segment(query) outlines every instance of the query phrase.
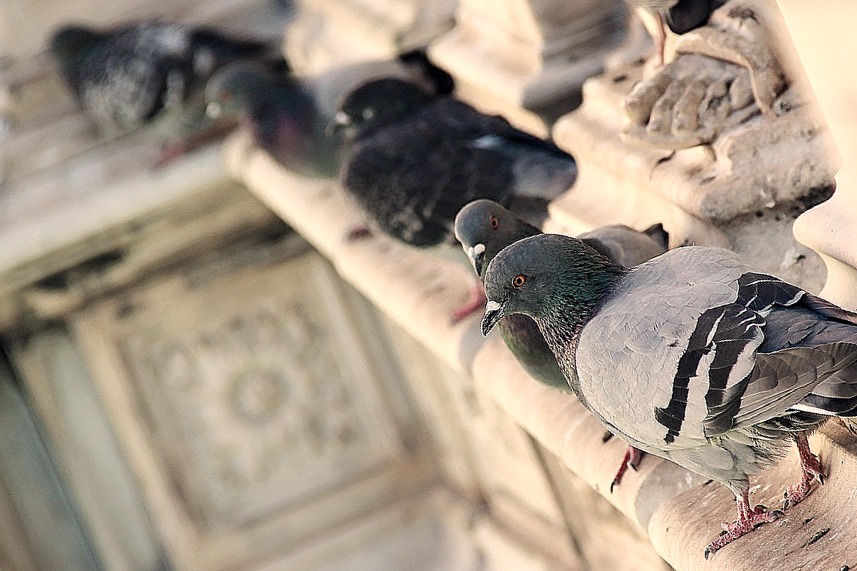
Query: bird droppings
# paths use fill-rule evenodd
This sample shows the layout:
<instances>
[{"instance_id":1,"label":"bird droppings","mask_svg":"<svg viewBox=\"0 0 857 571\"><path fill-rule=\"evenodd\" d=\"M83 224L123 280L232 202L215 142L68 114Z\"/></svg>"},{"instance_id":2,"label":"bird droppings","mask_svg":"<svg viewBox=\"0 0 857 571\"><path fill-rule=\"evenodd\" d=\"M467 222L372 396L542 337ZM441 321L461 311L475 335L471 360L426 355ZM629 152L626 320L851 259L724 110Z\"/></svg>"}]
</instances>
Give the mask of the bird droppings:
<instances>
[{"instance_id":1,"label":"bird droppings","mask_svg":"<svg viewBox=\"0 0 857 571\"><path fill-rule=\"evenodd\" d=\"M820 530L813 535L802 547L807 547L817 542L825 536L826 534L830 532L830 528L825 528Z\"/></svg>"}]
</instances>

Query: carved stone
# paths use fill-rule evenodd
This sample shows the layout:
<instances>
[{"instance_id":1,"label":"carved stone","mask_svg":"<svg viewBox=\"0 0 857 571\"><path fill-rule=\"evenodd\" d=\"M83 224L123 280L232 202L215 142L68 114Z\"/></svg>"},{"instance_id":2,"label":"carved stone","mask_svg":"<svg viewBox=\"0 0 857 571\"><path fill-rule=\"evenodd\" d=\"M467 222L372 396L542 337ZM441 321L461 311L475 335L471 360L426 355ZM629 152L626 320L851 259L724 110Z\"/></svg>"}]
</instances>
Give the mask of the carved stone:
<instances>
[{"instance_id":1,"label":"carved stone","mask_svg":"<svg viewBox=\"0 0 857 571\"><path fill-rule=\"evenodd\" d=\"M694 141L695 145L655 146L648 141L651 130L662 129L666 138L674 134L678 119L669 115L674 109L671 91L662 85L651 94L638 92L646 70L641 61L619 66L584 84L584 105L556 122L554 139L575 156L581 166L580 175L573 189L550 206L555 223L550 227L576 233L608 223L626 223L639 229L660 221L670 233L672 245L686 243L730 245L760 267L817 291L820 287L818 258L791 237L790 221L806 208L829 196L835 164L830 157L831 143L823 125L805 97L790 90L784 96L790 100L775 115L746 114L731 127L707 139ZM679 82L684 77L698 79L697 75L669 75L672 68L700 55L684 55L659 72L665 81ZM637 88L638 101L626 116L627 95ZM638 104L645 112L646 127L639 127L635 113ZM655 111L663 112L663 121L654 126ZM721 62L711 69L728 70L728 64ZM639 103L651 95L663 101ZM747 81L746 97L752 102L752 92ZM734 74L748 73L734 65Z\"/></svg>"},{"instance_id":2,"label":"carved stone","mask_svg":"<svg viewBox=\"0 0 857 571\"><path fill-rule=\"evenodd\" d=\"M584 80L600 72L607 52L616 47L622 38L626 13L624 4L617 0L572 2L552 0L463 0L458 7L455 29L431 44L429 53L433 61L448 71L456 80L457 95L484 111L502 114L520 126L542 135L547 133L549 125L538 113L554 116L579 104L579 90Z\"/></svg>"},{"instance_id":3,"label":"carved stone","mask_svg":"<svg viewBox=\"0 0 857 571\"><path fill-rule=\"evenodd\" d=\"M311 76L336 67L367 59L388 59L406 51L424 47L431 39L451 28L455 0L426 2L415 0L300 0L297 17L287 25L284 34L284 52L289 62L298 73Z\"/></svg>"},{"instance_id":4,"label":"carved stone","mask_svg":"<svg viewBox=\"0 0 857 571\"><path fill-rule=\"evenodd\" d=\"M339 286L330 267L311 252L273 267L247 267L236 273L203 272L178 275L95 307L74 322L77 336L85 350L99 390L111 405L111 420L134 471L141 477L148 508L177 569L225 569L257 562L356 516L377 503L392 502L431 479L433 473L420 459L412 417L402 406L390 408L381 393L393 389L391 371L371 356L379 351L377 339L355 315L353 294Z\"/></svg>"}]
</instances>

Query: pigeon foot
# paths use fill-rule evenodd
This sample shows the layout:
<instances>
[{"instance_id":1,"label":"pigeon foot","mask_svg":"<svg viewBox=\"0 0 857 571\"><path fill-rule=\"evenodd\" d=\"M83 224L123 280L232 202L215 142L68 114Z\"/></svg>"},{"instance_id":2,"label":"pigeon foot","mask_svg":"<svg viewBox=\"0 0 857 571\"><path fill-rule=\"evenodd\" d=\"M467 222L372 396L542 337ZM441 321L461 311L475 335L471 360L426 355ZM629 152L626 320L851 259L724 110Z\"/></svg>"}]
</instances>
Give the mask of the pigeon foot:
<instances>
[{"instance_id":1,"label":"pigeon foot","mask_svg":"<svg viewBox=\"0 0 857 571\"><path fill-rule=\"evenodd\" d=\"M486 301L486 297L481 282L476 281L470 292L469 297L465 304L451 312L450 318L453 324L457 323L473 313L484 308Z\"/></svg>"},{"instance_id":2,"label":"pigeon foot","mask_svg":"<svg viewBox=\"0 0 857 571\"><path fill-rule=\"evenodd\" d=\"M819 457L811 452L807 438L805 434L795 435L795 438L801 462L802 474L800 482L789 487L784 495L783 510L800 502L810 494L812 482L816 480L823 485L825 476Z\"/></svg>"},{"instance_id":3,"label":"pigeon foot","mask_svg":"<svg viewBox=\"0 0 857 571\"><path fill-rule=\"evenodd\" d=\"M706 560L723 547L752 531L762 524L773 522L783 514L778 510L769 511L765 506L759 505L751 510L749 506L748 493L745 489L741 496L735 496L738 508L738 518L735 522L723 524L723 533L716 539L709 543L703 553Z\"/></svg>"},{"instance_id":4,"label":"pigeon foot","mask_svg":"<svg viewBox=\"0 0 857 571\"><path fill-rule=\"evenodd\" d=\"M349 243L361 240L368 238L372 236L372 230L365 226L359 226L349 230L345 236L345 241Z\"/></svg>"},{"instance_id":5,"label":"pigeon foot","mask_svg":"<svg viewBox=\"0 0 857 571\"><path fill-rule=\"evenodd\" d=\"M636 471L643 454L641 450L629 445L626 450L619 468L616 473L610 487L610 492L612 493L615 487L620 484L625 473L629 467Z\"/></svg>"}]
</instances>

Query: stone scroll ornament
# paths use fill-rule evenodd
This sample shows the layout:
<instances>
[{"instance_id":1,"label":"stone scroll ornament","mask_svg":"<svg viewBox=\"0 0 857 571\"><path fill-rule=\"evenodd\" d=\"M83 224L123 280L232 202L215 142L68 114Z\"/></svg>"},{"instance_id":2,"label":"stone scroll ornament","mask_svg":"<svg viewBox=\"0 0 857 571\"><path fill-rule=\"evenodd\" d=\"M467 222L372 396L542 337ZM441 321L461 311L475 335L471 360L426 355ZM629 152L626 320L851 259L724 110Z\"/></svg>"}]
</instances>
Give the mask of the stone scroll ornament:
<instances>
[{"instance_id":1,"label":"stone scroll ornament","mask_svg":"<svg viewBox=\"0 0 857 571\"><path fill-rule=\"evenodd\" d=\"M672 61L656 69L634 87L625 100L625 110L631 122L622 133L625 139L675 150L713 142L722 134L760 116L764 118L778 116L801 104L782 65L774 28L776 24L769 8L755 0L732 0L714 12L707 25L675 38Z\"/></svg>"}]
</instances>

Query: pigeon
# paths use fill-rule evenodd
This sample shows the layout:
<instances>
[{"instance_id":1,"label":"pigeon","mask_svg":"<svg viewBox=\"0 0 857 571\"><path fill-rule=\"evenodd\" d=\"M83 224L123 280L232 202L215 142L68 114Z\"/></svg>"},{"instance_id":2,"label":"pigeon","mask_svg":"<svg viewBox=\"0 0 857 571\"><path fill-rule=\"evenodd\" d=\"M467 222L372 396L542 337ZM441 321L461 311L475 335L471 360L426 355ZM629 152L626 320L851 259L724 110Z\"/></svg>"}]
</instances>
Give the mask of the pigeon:
<instances>
[{"instance_id":1,"label":"pigeon","mask_svg":"<svg viewBox=\"0 0 857 571\"><path fill-rule=\"evenodd\" d=\"M541 234L540 230L528 224L495 202L487 199L480 199L467 204L455 218L455 235L470 260L477 275L483 279L487 266L497 253L510 244L527 237ZM526 315L514 314L502 319L497 325L501 338L528 374L536 380L550 387L571 393L571 389L556 359L532 319ZM636 265L666 251L668 247L668 236L659 223L641 233L623 225L606 226L580 235L580 239L619 265L626 267ZM640 451L630 446L611 484L611 490L620 483L628 467L636 469L641 457Z\"/></svg>"},{"instance_id":2,"label":"pigeon","mask_svg":"<svg viewBox=\"0 0 857 571\"><path fill-rule=\"evenodd\" d=\"M446 93L453 88L451 76L433 65L421 50L413 50L389 60L365 60L334 68L323 74L303 77L276 73L260 65L248 62L230 64L213 76L206 87L206 99L210 116L239 116L256 144L284 167L304 176L319 178L337 177L345 142L340 131L334 128L334 117L338 103L351 88L370 79L400 76L421 84L434 93Z\"/></svg>"},{"instance_id":3,"label":"pigeon","mask_svg":"<svg viewBox=\"0 0 857 571\"><path fill-rule=\"evenodd\" d=\"M372 224L387 234L409 245L423 247L454 243L453 230L454 217L465 204L477 198L491 198L537 224L545 217L547 202L570 188L576 179L577 167L573 158L553 144L512 127L504 118L481 113L453 97L432 95L412 82L396 78L385 78L367 82L354 89L342 100L335 118L337 128L349 140L349 149L344 158L340 176L345 191L365 213Z\"/></svg>"},{"instance_id":4,"label":"pigeon","mask_svg":"<svg viewBox=\"0 0 857 571\"><path fill-rule=\"evenodd\" d=\"M114 135L134 131L157 121L166 135L197 133L205 123L204 86L214 71L230 62L243 59L258 59L280 68L288 68L286 64L268 43L228 37L212 29L164 21L144 21L102 31L78 25L63 26L54 33L51 40L51 50L69 87L84 109L107 135Z\"/></svg>"},{"instance_id":5,"label":"pigeon","mask_svg":"<svg viewBox=\"0 0 857 571\"><path fill-rule=\"evenodd\" d=\"M342 143L341 134L330 129L331 118L320 109L312 89L307 83L287 74L275 74L253 62L237 62L225 67L212 77L205 89L208 112L211 116L239 115L255 143L280 164L299 175L316 178L334 178L338 173Z\"/></svg>"},{"instance_id":6,"label":"pigeon","mask_svg":"<svg viewBox=\"0 0 857 571\"><path fill-rule=\"evenodd\" d=\"M656 20L657 34L655 41L659 64L663 66L667 25L675 34L684 34L707 23L712 12L724 4L728 0L628 0L632 5L644 8L653 14Z\"/></svg>"},{"instance_id":7,"label":"pigeon","mask_svg":"<svg viewBox=\"0 0 857 571\"><path fill-rule=\"evenodd\" d=\"M660 456L727 486L735 495L739 516L704 550L706 558L759 525L774 520L783 512L749 504L749 478L784 455L791 441L797 444L802 472L800 482L786 490L784 509L806 498L815 479L823 483L824 469L809 447L806 435L832 416L857 416L857 316L778 278L755 271L730 250L698 246L676 248L630 269L622 268L581 241L567 236L543 234L517 241L497 254L485 271L487 301L481 327L486 335L504 315L522 313L533 318L557 359L571 387L582 403L615 434L646 452Z\"/></svg>"}]
</instances>

